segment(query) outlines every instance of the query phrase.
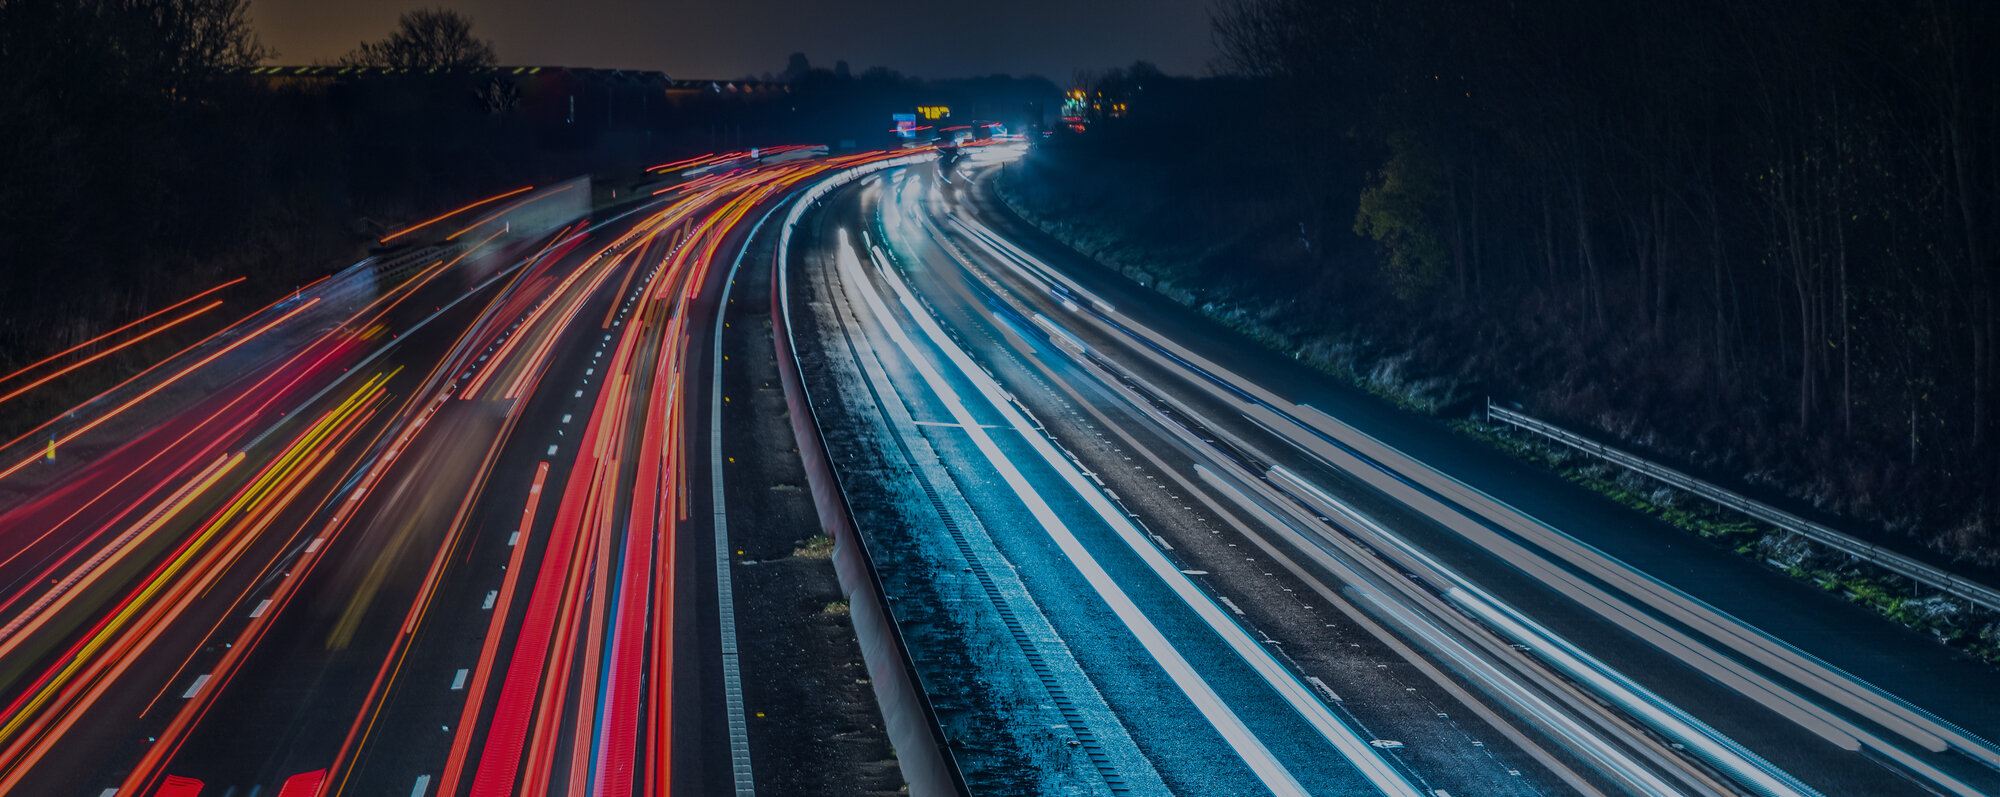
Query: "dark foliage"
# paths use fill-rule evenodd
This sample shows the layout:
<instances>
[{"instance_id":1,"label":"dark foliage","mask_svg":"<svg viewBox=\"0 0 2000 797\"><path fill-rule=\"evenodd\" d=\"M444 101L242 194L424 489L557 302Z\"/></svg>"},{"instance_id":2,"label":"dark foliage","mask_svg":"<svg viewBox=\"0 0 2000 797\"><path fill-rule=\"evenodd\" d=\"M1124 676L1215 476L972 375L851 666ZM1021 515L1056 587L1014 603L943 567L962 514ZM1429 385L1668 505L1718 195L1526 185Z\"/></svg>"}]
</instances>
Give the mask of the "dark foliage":
<instances>
[{"instance_id":1,"label":"dark foliage","mask_svg":"<svg viewBox=\"0 0 2000 797\"><path fill-rule=\"evenodd\" d=\"M1173 123L1201 133L1154 162L1240 179L1243 168L1261 173L1266 196L1217 202L1211 190L1192 188L1155 203L1154 228L1218 239L1254 237L1202 262L1213 275L1237 275L1248 261L1287 284L1282 296L1327 327L1400 342L1431 370L1688 461L1902 531L1955 554L1991 560L2000 488L2000 394L2000 50L2000 6L1968 1L1823 3L1811 0L1491 3L1472 0L1226 0L1214 13L1222 69L1245 79L1233 99L1184 114ZM1176 136L1134 99L1132 118L1098 124L1091 147L1131 162L1133 141ZM1207 133L1215 116L1239 121L1226 142Z\"/></svg>"},{"instance_id":2,"label":"dark foliage","mask_svg":"<svg viewBox=\"0 0 2000 797\"><path fill-rule=\"evenodd\" d=\"M400 15L397 30L384 40L364 43L340 60L343 65L386 67L409 69L440 69L490 67L497 62L491 42L472 36L472 20L468 15L449 9L415 9Z\"/></svg>"}]
</instances>

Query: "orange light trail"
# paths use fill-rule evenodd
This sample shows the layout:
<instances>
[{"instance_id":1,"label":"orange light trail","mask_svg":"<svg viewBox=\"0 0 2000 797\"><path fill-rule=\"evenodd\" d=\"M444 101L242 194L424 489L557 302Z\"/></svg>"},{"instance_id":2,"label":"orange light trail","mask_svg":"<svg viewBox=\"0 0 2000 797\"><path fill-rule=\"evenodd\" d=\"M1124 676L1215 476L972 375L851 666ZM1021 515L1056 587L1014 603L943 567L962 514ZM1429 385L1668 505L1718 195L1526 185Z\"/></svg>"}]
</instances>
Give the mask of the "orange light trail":
<instances>
[{"instance_id":1,"label":"orange light trail","mask_svg":"<svg viewBox=\"0 0 2000 797\"><path fill-rule=\"evenodd\" d=\"M302 312L320 300L316 297L206 357L128 401L111 411L99 416L78 429L71 432L57 441L57 445L64 444L93 429L147 398L172 385L188 374L232 351ZM0 472L0 480L41 459L41 454L36 454Z\"/></svg>"},{"instance_id":2,"label":"orange light trail","mask_svg":"<svg viewBox=\"0 0 2000 797\"><path fill-rule=\"evenodd\" d=\"M141 334L48 374L13 391L0 396L0 404L8 401L75 370L143 341L223 305L219 299Z\"/></svg>"},{"instance_id":3,"label":"orange light trail","mask_svg":"<svg viewBox=\"0 0 2000 797\"><path fill-rule=\"evenodd\" d=\"M82 342L60 352L53 354L4 376L0 376L0 382L6 382L40 366L98 342L114 336L135 326L221 290L244 281L246 277L239 277L208 289L161 309Z\"/></svg>"},{"instance_id":4,"label":"orange light trail","mask_svg":"<svg viewBox=\"0 0 2000 797\"><path fill-rule=\"evenodd\" d=\"M534 186L525 186L520 188L487 198L461 207L398 231L378 240L378 243L385 243L459 214L494 202L532 190Z\"/></svg>"},{"instance_id":5,"label":"orange light trail","mask_svg":"<svg viewBox=\"0 0 2000 797\"><path fill-rule=\"evenodd\" d=\"M466 233L488 223L529 204L547 199L575 188L576 184L572 183L548 193L523 199L484 217L447 237L447 241L455 240Z\"/></svg>"}]
</instances>

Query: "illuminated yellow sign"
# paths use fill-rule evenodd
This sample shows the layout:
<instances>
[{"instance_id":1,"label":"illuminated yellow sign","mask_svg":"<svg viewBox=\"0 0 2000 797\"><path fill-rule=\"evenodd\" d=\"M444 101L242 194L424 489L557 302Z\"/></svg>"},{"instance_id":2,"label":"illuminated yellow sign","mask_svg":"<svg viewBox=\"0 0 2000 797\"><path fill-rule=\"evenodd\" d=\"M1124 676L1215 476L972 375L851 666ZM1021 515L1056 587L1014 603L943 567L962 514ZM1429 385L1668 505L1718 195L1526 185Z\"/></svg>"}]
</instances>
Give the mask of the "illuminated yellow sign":
<instances>
[{"instance_id":1,"label":"illuminated yellow sign","mask_svg":"<svg viewBox=\"0 0 2000 797\"><path fill-rule=\"evenodd\" d=\"M949 116L951 112L949 106L918 106L917 110L919 115L926 120L936 120Z\"/></svg>"}]
</instances>

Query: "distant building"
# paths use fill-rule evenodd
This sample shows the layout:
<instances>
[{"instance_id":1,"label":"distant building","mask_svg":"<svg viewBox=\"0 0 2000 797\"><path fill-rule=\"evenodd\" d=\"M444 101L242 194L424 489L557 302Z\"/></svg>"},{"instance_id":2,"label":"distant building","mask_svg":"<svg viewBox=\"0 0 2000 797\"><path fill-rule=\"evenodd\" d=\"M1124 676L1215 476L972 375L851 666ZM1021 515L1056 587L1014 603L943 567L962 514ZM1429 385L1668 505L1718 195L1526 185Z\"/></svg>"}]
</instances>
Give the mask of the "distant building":
<instances>
[{"instance_id":1,"label":"distant building","mask_svg":"<svg viewBox=\"0 0 2000 797\"><path fill-rule=\"evenodd\" d=\"M548 66L505 66L489 68L415 70L396 68L341 66L265 66L235 70L229 73L271 89L326 94L337 104L425 103L444 113L471 110L499 114L519 114L548 139L567 139L580 147L608 135L648 138L712 117L727 117L740 128L740 114L726 111L732 107L780 104L792 90L787 84L771 82L674 79L664 72Z\"/></svg>"}]
</instances>

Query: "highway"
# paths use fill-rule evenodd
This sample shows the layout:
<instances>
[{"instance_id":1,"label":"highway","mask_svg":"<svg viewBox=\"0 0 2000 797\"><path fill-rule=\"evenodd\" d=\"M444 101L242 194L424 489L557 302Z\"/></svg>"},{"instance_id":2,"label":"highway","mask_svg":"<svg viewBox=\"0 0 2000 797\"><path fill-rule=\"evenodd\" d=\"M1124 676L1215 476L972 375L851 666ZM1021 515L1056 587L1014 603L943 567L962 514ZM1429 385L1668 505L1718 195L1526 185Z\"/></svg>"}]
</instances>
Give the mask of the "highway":
<instances>
[{"instance_id":1,"label":"highway","mask_svg":"<svg viewBox=\"0 0 2000 797\"><path fill-rule=\"evenodd\" d=\"M736 153L660 168L667 186L647 197L587 213L588 182L508 191L398 232L411 256L356 266L284 299L5 448L0 506L7 625L0 632L0 793L139 795L203 784L203 794L607 794L712 793L737 778L741 702L725 700L710 495L711 345L732 264L760 220L814 178L881 154L834 159L752 158Z\"/></svg>"},{"instance_id":2,"label":"highway","mask_svg":"<svg viewBox=\"0 0 2000 797\"><path fill-rule=\"evenodd\" d=\"M0 448L0 794L245 795L754 794L762 693L735 637L736 577L757 564L731 543L783 483L735 483L751 391L778 391L745 350L789 352L819 436L933 716L942 753L975 793L1162 794L1983 794L2000 792L2000 683L1941 645L1455 437L1232 334L1060 246L1000 206L990 179L1018 149L995 144L941 170L929 150L827 156L802 146L713 155L660 165L646 194L593 209L588 181L519 187L417 222L381 240L402 247L295 291ZM230 280L105 334L119 346L230 307ZM0 405L76 366L59 356L0 378ZM926 752L902 749L907 777Z\"/></svg>"},{"instance_id":3,"label":"highway","mask_svg":"<svg viewBox=\"0 0 2000 797\"><path fill-rule=\"evenodd\" d=\"M995 635L986 665L1003 675L1015 661L1083 675L1090 693L1080 715L1022 722L1106 740L1102 789L1199 793L1503 793L1778 794L1991 793L2000 787L1992 679L1943 648L1848 605L1626 515L1620 509L1407 420L1093 265L1013 218L984 186L996 167L977 157L945 179L921 165L866 179L805 219L789 273L802 361L823 359L821 425L839 428L843 483L869 485L851 500L882 546L923 562L937 600L970 607L960 636ZM895 531L912 526L949 529L951 546ZM1073 700L1075 682L1057 676L1044 700ZM977 575L978 589L950 587L959 569ZM977 750L959 759L977 772Z\"/></svg>"}]
</instances>

